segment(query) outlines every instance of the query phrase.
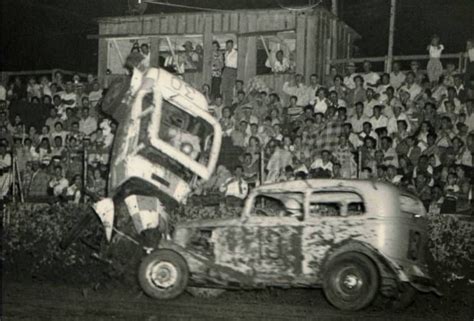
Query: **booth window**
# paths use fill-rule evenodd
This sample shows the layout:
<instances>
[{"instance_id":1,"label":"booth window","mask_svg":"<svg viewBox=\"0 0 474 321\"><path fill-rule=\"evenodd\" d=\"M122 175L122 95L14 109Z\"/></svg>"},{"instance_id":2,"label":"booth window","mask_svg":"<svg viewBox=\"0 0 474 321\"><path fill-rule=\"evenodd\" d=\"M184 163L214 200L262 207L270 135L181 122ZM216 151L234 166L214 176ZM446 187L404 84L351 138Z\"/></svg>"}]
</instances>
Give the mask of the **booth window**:
<instances>
[{"instance_id":1,"label":"booth window","mask_svg":"<svg viewBox=\"0 0 474 321\"><path fill-rule=\"evenodd\" d=\"M295 71L296 41L296 35L294 31L288 31L284 32L280 32L272 35L261 36L257 37L257 50L256 55L257 69L256 71L257 75L276 73L291 73Z\"/></svg>"},{"instance_id":2,"label":"booth window","mask_svg":"<svg viewBox=\"0 0 474 321\"><path fill-rule=\"evenodd\" d=\"M193 72L201 72L203 67L203 56L204 52L202 35L181 35L179 36L164 36L160 38L159 52L160 60L160 64L165 68L176 73L181 74Z\"/></svg>"}]
</instances>

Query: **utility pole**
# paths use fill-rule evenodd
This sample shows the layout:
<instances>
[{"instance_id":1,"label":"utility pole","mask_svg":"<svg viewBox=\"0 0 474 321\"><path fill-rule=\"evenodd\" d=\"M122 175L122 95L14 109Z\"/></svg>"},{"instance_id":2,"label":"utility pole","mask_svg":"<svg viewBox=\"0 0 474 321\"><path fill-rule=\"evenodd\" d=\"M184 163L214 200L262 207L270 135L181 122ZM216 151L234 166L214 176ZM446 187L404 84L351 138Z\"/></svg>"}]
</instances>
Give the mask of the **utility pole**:
<instances>
[{"instance_id":1,"label":"utility pole","mask_svg":"<svg viewBox=\"0 0 474 321\"><path fill-rule=\"evenodd\" d=\"M385 68L386 72L391 72L392 68L393 58L393 52L394 40L395 30L396 8L396 0L391 0L390 15L389 37L388 50L386 64Z\"/></svg>"}]
</instances>

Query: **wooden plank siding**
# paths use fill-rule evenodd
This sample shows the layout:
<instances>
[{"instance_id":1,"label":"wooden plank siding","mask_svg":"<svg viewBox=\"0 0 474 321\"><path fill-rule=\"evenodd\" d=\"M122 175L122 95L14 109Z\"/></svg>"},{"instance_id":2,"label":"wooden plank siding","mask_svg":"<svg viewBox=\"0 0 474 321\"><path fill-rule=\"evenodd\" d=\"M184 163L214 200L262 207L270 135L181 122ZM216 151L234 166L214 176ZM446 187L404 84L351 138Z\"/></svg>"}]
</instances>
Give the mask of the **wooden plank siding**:
<instances>
[{"instance_id":1,"label":"wooden plank siding","mask_svg":"<svg viewBox=\"0 0 474 321\"><path fill-rule=\"evenodd\" d=\"M297 16L296 27L296 72L304 75L305 69L305 58L306 36L306 15L301 14Z\"/></svg>"},{"instance_id":2,"label":"wooden plank siding","mask_svg":"<svg viewBox=\"0 0 474 321\"><path fill-rule=\"evenodd\" d=\"M352 44L359 36L356 32L324 8L314 8L316 9L296 12L280 9L258 10L238 10L231 12L218 13L214 12L196 12L103 18L99 19L99 77L104 78L107 66L107 39L144 36L149 36L151 41L151 53L156 52L160 39L165 36L182 35L202 35L204 54L203 72L190 73L184 77L196 86L200 86L204 83L210 83L211 79L212 40L214 35L227 33L236 35L239 53L238 64L238 78L247 82L256 75L257 65L257 44L259 40L260 33L271 34L287 30L296 32L296 52L295 56L296 72L303 74L308 82L311 74L316 73L322 81L326 71L329 59L339 58L350 58L352 53ZM292 75L269 74L257 76L263 79L269 87L277 89ZM330 38L338 38L337 42L329 43ZM152 65L156 64L157 58L152 57Z\"/></svg>"},{"instance_id":3,"label":"wooden plank siding","mask_svg":"<svg viewBox=\"0 0 474 321\"><path fill-rule=\"evenodd\" d=\"M318 18L315 14L307 17L307 27L306 48L305 71L305 78L307 83L311 75L316 72L316 63L317 59L316 52L316 37Z\"/></svg>"}]
</instances>

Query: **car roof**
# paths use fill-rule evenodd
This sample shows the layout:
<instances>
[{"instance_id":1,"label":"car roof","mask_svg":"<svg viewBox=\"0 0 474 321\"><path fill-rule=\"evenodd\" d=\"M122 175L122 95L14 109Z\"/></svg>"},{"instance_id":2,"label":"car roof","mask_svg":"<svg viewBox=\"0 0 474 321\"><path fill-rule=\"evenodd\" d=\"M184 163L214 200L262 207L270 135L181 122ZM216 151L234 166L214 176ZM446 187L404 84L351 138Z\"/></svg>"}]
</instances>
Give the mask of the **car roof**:
<instances>
[{"instance_id":1,"label":"car roof","mask_svg":"<svg viewBox=\"0 0 474 321\"><path fill-rule=\"evenodd\" d=\"M382 191L386 191L390 189L396 190L395 186L388 183L371 180L343 179L310 179L306 180L298 180L262 185L256 188L255 192L261 193L280 192L303 192L308 189L333 189L340 190L345 188L362 190L366 190L372 193L378 190Z\"/></svg>"}]
</instances>

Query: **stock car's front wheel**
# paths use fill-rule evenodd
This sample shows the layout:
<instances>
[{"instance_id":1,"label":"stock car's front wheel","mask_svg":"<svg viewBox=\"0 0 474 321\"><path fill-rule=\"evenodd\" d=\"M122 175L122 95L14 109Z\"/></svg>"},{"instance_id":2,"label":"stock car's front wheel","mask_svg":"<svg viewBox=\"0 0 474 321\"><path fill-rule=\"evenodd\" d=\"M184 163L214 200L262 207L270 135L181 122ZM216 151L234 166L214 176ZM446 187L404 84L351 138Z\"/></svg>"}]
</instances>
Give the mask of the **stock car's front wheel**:
<instances>
[{"instance_id":1,"label":"stock car's front wheel","mask_svg":"<svg viewBox=\"0 0 474 321\"><path fill-rule=\"evenodd\" d=\"M142 261L139 267L138 275L139 283L145 293L153 298L166 300L167 299L172 299L180 295L186 288L189 276L189 270L186 262L181 255L171 250L161 249L163 250L158 250L146 256Z\"/></svg>"},{"instance_id":2,"label":"stock car's front wheel","mask_svg":"<svg viewBox=\"0 0 474 321\"><path fill-rule=\"evenodd\" d=\"M367 256L357 253L346 253L337 256L328 263L324 274L323 289L328 301L336 307L342 310L348 310L352 311L359 310L369 305L374 300L379 288L379 277L377 269L375 265Z\"/></svg>"}]
</instances>

